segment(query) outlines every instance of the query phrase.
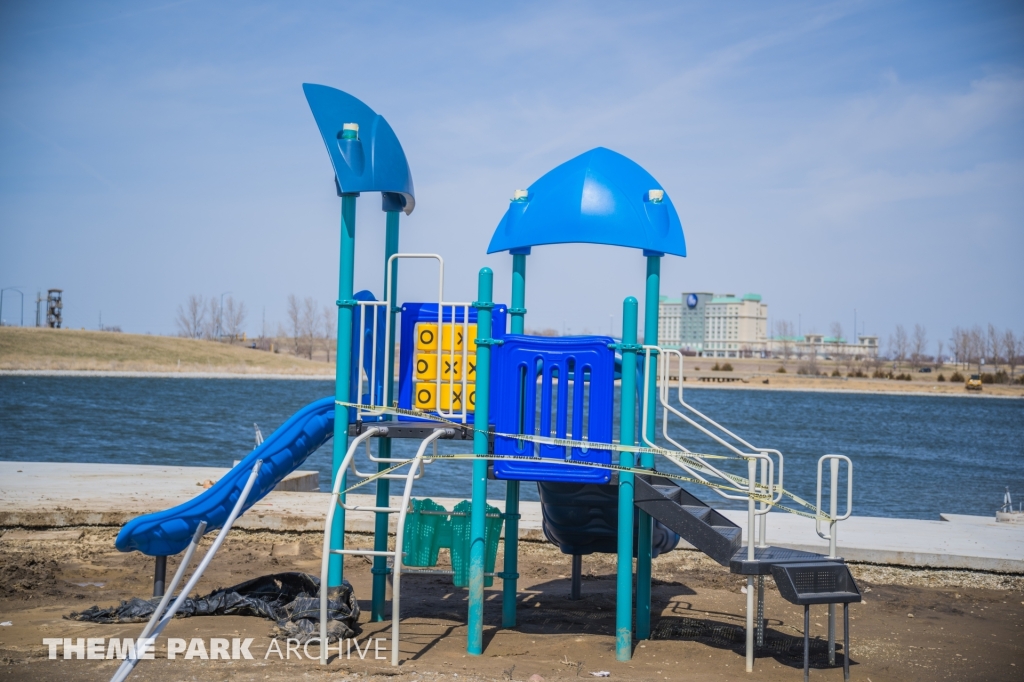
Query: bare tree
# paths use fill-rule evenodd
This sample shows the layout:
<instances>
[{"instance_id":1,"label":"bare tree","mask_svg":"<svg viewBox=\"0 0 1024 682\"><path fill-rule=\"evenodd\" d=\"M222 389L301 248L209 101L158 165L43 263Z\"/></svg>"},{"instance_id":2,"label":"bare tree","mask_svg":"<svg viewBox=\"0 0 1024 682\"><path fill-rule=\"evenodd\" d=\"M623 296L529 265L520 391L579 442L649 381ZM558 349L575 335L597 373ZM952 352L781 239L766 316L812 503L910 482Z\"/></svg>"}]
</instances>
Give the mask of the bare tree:
<instances>
[{"instance_id":1,"label":"bare tree","mask_svg":"<svg viewBox=\"0 0 1024 682\"><path fill-rule=\"evenodd\" d=\"M236 302L231 295L226 300L223 312L223 321L224 329L231 340L236 341L241 338L247 313L246 307L244 302Z\"/></svg>"},{"instance_id":2,"label":"bare tree","mask_svg":"<svg viewBox=\"0 0 1024 682\"><path fill-rule=\"evenodd\" d=\"M968 333L962 328L957 326L952 329L950 341L955 362L961 364L965 362L966 352L968 340Z\"/></svg>"},{"instance_id":3,"label":"bare tree","mask_svg":"<svg viewBox=\"0 0 1024 682\"><path fill-rule=\"evenodd\" d=\"M205 325L207 308L204 298L200 295L191 294L183 305L178 306L176 322L180 336L195 339L202 338Z\"/></svg>"},{"instance_id":4,"label":"bare tree","mask_svg":"<svg viewBox=\"0 0 1024 682\"><path fill-rule=\"evenodd\" d=\"M294 352L298 356L300 352L300 348L302 328L301 311L300 300L293 294L289 294L287 304L287 313L290 330L290 335L292 339Z\"/></svg>"},{"instance_id":5,"label":"bare tree","mask_svg":"<svg viewBox=\"0 0 1024 682\"><path fill-rule=\"evenodd\" d=\"M1010 368L1010 374L1012 380L1016 366L1020 363L1022 353L1024 353L1024 335L1018 336L1010 329L1006 329L1003 334L1002 339L1002 350L1006 363Z\"/></svg>"},{"instance_id":6,"label":"bare tree","mask_svg":"<svg viewBox=\"0 0 1024 682\"><path fill-rule=\"evenodd\" d=\"M1001 355L1002 351L1003 340L1002 336L993 324L989 323L987 327L987 333L985 343L986 354L992 364L997 368L1002 359Z\"/></svg>"},{"instance_id":7,"label":"bare tree","mask_svg":"<svg viewBox=\"0 0 1024 682\"><path fill-rule=\"evenodd\" d=\"M840 359L836 357L845 351L842 345L843 329L841 323L835 321L830 324L830 335L832 339L831 344L831 353L834 359Z\"/></svg>"},{"instance_id":8,"label":"bare tree","mask_svg":"<svg viewBox=\"0 0 1024 682\"><path fill-rule=\"evenodd\" d=\"M923 325L915 324L911 345L910 357L912 366L916 368L919 367L925 358L928 342L926 329Z\"/></svg>"},{"instance_id":9,"label":"bare tree","mask_svg":"<svg viewBox=\"0 0 1024 682\"><path fill-rule=\"evenodd\" d=\"M941 340L937 340L936 344L937 346L937 353L935 358L936 366L937 368L941 368L943 364L944 346L944 342Z\"/></svg>"},{"instance_id":10,"label":"bare tree","mask_svg":"<svg viewBox=\"0 0 1024 682\"><path fill-rule=\"evenodd\" d=\"M203 324L203 339L216 340L218 332L222 323L221 318L220 306L217 304L217 298L208 298L206 301L206 310L205 321Z\"/></svg>"},{"instance_id":11,"label":"bare tree","mask_svg":"<svg viewBox=\"0 0 1024 682\"><path fill-rule=\"evenodd\" d=\"M300 301L294 294L289 294L287 312L291 329L295 354L306 357L312 361L319 336L319 331L321 323L316 302L312 297L307 297Z\"/></svg>"},{"instance_id":12,"label":"bare tree","mask_svg":"<svg viewBox=\"0 0 1024 682\"><path fill-rule=\"evenodd\" d=\"M779 351L782 355L784 361L789 360L793 352L793 326L790 321L782 320L776 320L774 324L775 330L775 338Z\"/></svg>"},{"instance_id":13,"label":"bare tree","mask_svg":"<svg viewBox=\"0 0 1024 682\"><path fill-rule=\"evenodd\" d=\"M335 345L336 337L337 309L327 304L323 309L323 314L321 330L323 331L323 336L326 353L326 361L330 364L332 349Z\"/></svg>"},{"instance_id":14,"label":"bare tree","mask_svg":"<svg viewBox=\"0 0 1024 682\"><path fill-rule=\"evenodd\" d=\"M896 326L895 334L890 336L889 341L889 349L891 357L896 363L898 368L906 359L908 351L908 339L907 334L902 324Z\"/></svg>"},{"instance_id":15,"label":"bare tree","mask_svg":"<svg viewBox=\"0 0 1024 682\"><path fill-rule=\"evenodd\" d=\"M969 331L968 342L968 365L978 362L985 357L985 338L984 333L980 326L976 325Z\"/></svg>"}]
</instances>

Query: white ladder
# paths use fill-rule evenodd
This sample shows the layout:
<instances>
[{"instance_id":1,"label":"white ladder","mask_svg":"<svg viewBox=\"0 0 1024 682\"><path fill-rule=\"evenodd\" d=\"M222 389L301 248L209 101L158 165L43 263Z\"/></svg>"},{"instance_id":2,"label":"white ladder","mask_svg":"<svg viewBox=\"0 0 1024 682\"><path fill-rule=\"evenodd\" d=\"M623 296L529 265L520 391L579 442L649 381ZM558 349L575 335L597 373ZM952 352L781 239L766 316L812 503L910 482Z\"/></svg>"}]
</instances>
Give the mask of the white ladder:
<instances>
[{"instance_id":1,"label":"white ladder","mask_svg":"<svg viewBox=\"0 0 1024 682\"><path fill-rule=\"evenodd\" d=\"M395 458L381 459L370 457L371 461L384 462L394 465L411 465L407 473L383 474L380 478L404 480L405 484L401 505L397 507L386 507L350 505L341 500L341 488L345 473L349 468L356 477L364 479L376 474L358 472L355 466L354 457L359 445L376 435L387 436L388 430L387 426L372 426L353 439L335 478L326 518L322 558L320 590L320 665L326 665L328 648L327 617L328 595L328 568L331 555L385 556L393 559L392 610L392 666L398 666L400 607L400 584L404 554L403 549L403 539L405 519L410 506L413 481L422 477L424 464L432 461L424 456L427 446L441 438L451 438L454 434L454 429L438 429L422 441L414 457L406 459ZM396 531L395 551L381 551L370 549L331 549L330 544L336 511L339 505L346 511L362 511L399 514Z\"/></svg>"}]
</instances>

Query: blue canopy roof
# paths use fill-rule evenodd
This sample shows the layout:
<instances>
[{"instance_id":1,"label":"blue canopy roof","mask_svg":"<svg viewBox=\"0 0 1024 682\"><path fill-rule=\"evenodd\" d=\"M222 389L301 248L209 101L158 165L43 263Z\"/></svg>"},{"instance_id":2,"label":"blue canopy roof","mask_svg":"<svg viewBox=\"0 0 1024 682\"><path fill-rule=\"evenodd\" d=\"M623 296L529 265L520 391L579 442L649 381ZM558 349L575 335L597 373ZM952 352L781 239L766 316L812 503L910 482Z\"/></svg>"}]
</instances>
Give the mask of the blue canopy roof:
<instances>
[{"instance_id":1,"label":"blue canopy roof","mask_svg":"<svg viewBox=\"0 0 1024 682\"><path fill-rule=\"evenodd\" d=\"M328 151L336 176L339 193L383 192L384 210L404 210L407 215L414 209L415 201L412 177L406 157L397 137L387 121L360 100L340 90L318 84L303 84L304 92ZM343 139L343 125L352 123L358 124L358 139Z\"/></svg>"},{"instance_id":2,"label":"blue canopy roof","mask_svg":"<svg viewBox=\"0 0 1024 682\"><path fill-rule=\"evenodd\" d=\"M600 146L568 161L547 173L530 186L526 199L514 199L495 231L487 253L503 251L526 252L533 246L562 243L590 243L637 248L653 254L686 255L685 239L678 215L667 193L649 173L627 157Z\"/></svg>"}]
</instances>

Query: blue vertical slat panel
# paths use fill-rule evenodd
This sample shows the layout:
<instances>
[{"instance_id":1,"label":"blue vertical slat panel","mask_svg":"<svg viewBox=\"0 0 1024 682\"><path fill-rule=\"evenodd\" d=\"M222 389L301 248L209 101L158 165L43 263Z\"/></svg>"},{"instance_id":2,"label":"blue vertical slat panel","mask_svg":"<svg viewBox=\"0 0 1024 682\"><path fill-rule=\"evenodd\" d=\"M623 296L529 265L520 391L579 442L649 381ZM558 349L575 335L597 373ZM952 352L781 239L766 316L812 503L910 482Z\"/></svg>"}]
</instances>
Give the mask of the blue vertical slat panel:
<instances>
[{"instance_id":1,"label":"blue vertical slat panel","mask_svg":"<svg viewBox=\"0 0 1024 682\"><path fill-rule=\"evenodd\" d=\"M496 347L492 372L492 395L495 401L494 420L496 433L537 435L539 418L539 435L588 440L595 443L612 443L615 360L611 338L600 336L572 337L543 337L524 335L507 335L502 346ZM602 484L610 482L611 472L605 469L587 468L544 461L496 460L493 473L497 479L594 483ZM495 438L495 454L536 457L540 460L567 460L567 447L534 443L501 436ZM602 464L611 464L611 450L572 448L568 456L571 460ZM571 428L569 410L570 379L572 396ZM538 378L540 399L538 403Z\"/></svg>"}]
</instances>

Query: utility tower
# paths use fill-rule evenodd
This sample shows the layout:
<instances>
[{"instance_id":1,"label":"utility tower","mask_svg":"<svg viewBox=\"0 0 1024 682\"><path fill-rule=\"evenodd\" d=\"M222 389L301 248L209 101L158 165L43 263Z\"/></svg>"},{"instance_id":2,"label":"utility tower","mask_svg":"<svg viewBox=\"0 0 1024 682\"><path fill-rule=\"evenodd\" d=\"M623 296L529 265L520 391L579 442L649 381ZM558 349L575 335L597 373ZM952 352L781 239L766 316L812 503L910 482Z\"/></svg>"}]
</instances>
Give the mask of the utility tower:
<instances>
[{"instance_id":1,"label":"utility tower","mask_svg":"<svg viewBox=\"0 0 1024 682\"><path fill-rule=\"evenodd\" d=\"M47 326L51 328L61 328L62 324L62 289L49 289L47 297L47 314L46 316Z\"/></svg>"}]
</instances>

